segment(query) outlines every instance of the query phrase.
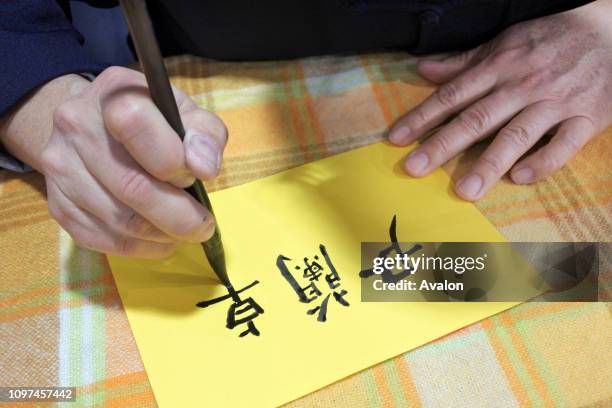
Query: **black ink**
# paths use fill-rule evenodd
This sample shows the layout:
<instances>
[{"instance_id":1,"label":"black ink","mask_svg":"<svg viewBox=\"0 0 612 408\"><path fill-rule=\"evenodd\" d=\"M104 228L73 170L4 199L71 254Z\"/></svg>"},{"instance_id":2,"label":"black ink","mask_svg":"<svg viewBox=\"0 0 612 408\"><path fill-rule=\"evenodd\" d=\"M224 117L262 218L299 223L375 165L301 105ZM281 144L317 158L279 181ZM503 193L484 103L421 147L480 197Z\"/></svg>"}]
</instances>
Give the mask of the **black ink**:
<instances>
[{"instance_id":1,"label":"black ink","mask_svg":"<svg viewBox=\"0 0 612 408\"><path fill-rule=\"evenodd\" d=\"M254 286L260 282L256 280L250 284L239 290L235 291L231 285L226 287L229 293L227 294L211 300L199 302L196 306L204 308L214 304L225 300L233 297L233 293L238 294Z\"/></svg>"},{"instance_id":2,"label":"black ink","mask_svg":"<svg viewBox=\"0 0 612 408\"><path fill-rule=\"evenodd\" d=\"M282 274L290 285L294 290L298 296L300 302L305 303L309 303L314 300L322 294L317 287L315 283L311 283L304 287L301 287L290 272L284 262L292 260L279 254L276 264ZM309 297L310 294L313 297Z\"/></svg>"},{"instance_id":3,"label":"black ink","mask_svg":"<svg viewBox=\"0 0 612 408\"><path fill-rule=\"evenodd\" d=\"M327 264L330 269L330 273L326 274L325 278L330 288L331 289L335 289L340 285L339 280L340 282L340 277L327 252L326 247L320 244L320 250Z\"/></svg>"},{"instance_id":4,"label":"black ink","mask_svg":"<svg viewBox=\"0 0 612 408\"><path fill-rule=\"evenodd\" d=\"M310 303L320 298L323 294L316 284L326 269L319 261L320 257L316 254L310 262L307 256L303 258L305 267L303 271L302 277L310 282L305 286L301 286L289 270L286 263L292 259L280 254L277 258L276 264L281 274L287 281L297 295L300 302L305 303ZM321 244L319 247L320 252L323 257L329 273L325 273L325 280L330 290L319 305L306 311L307 315L313 315L317 313L317 320L324 323L327 319L327 311L329 299L332 294L335 300L343 306L347 307L351 304L344 298L348 292L343 289L339 291L334 290L339 287L341 278L332 262L325 246ZM298 270L302 269L298 264L293 269Z\"/></svg>"},{"instance_id":5,"label":"black ink","mask_svg":"<svg viewBox=\"0 0 612 408\"><path fill-rule=\"evenodd\" d=\"M311 281L318 281L318 280L322 273L321 272L323 269L321 265L316 261L310 262L309 264L308 258L304 257L304 263L306 266L303 273L303 278L307 278ZM296 269L300 269L300 267L296 265ZM313 257L318 260L318 256Z\"/></svg>"},{"instance_id":6,"label":"black ink","mask_svg":"<svg viewBox=\"0 0 612 408\"><path fill-rule=\"evenodd\" d=\"M329 300L330 294L328 293L320 305L314 308L307 311L307 314L312 315L319 311L319 313L317 317L317 320L321 322L325 322L326 320L327 306Z\"/></svg>"},{"instance_id":7,"label":"black ink","mask_svg":"<svg viewBox=\"0 0 612 408\"><path fill-rule=\"evenodd\" d=\"M245 299L241 299L240 294L259 283L256 279L255 281L239 290L235 290L232 285L226 286L228 294L209 300L202 301L196 304L197 307L205 308L231 298L233 302L230 306L227 313L226 326L230 330L241 324L247 324L247 329L239 334L239 338L250 334L257 336L261 335L253 321L257 317L264 312L263 308L251 297Z\"/></svg>"},{"instance_id":8,"label":"black ink","mask_svg":"<svg viewBox=\"0 0 612 408\"><path fill-rule=\"evenodd\" d=\"M396 255L404 256L405 255L409 256L422 249L422 246L418 244L413 245L409 250L403 252L398 242L396 231L396 215L394 215L389 229L389 233L391 245L379 252L378 256L382 258L387 258L390 253L395 252ZM395 274L388 268L384 267L381 276L384 283L396 283L412 274L414 271L412 267L408 267L400 272ZM359 276L364 279L374 275L373 268L359 271Z\"/></svg>"},{"instance_id":9,"label":"black ink","mask_svg":"<svg viewBox=\"0 0 612 408\"><path fill-rule=\"evenodd\" d=\"M348 292L345 290L340 291L342 292L335 292L334 290L333 295L334 297L337 302L345 306L349 306L349 304L344 298L344 297Z\"/></svg>"}]
</instances>

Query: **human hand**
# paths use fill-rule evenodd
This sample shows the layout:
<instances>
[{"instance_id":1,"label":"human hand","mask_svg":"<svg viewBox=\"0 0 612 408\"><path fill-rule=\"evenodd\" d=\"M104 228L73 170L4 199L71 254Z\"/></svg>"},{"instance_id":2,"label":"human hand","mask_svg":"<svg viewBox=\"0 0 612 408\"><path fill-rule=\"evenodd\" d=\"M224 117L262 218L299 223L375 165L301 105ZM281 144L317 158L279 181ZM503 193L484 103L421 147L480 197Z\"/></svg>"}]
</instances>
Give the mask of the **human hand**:
<instances>
[{"instance_id":1,"label":"human hand","mask_svg":"<svg viewBox=\"0 0 612 408\"><path fill-rule=\"evenodd\" d=\"M408 173L417 177L426 175L473 144L490 136L494 136L489 146L472 167L456 184L457 194L466 200L479 200L509 169L511 178L517 184L534 183L556 172L592 138L612 123L612 4L612 0L600 0L575 10L514 25L488 43L467 52L438 61L424 60L418 64L419 73L428 80L442 85L439 89L410 112L399 119L390 132L390 141L401 146L407 145L450 118L457 115L407 157L404 166ZM544 135L552 131L554 135L547 144L525 158L520 159Z\"/></svg>"},{"instance_id":2,"label":"human hand","mask_svg":"<svg viewBox=\"0 0 612 408\"><path fill-rule=\"evenodd\" d=\"M227 131L222 121L214 114L201 109L185 94L177 89L173 89L181 116L188 134L183 144L149 97L144 76L135 70L111 66L78 94L59 105L53 116L53 129L47 145L41 153L39 168L46 178L49 212L80 246L111 254L148 258L161 258L169 255L180 241L202 242L210 238L216 227L212 215L187 193L181 189L194 183L195 177L207 180L215 177L219 170L222 154L227 138Z\"/></svg>"}]
</instances>

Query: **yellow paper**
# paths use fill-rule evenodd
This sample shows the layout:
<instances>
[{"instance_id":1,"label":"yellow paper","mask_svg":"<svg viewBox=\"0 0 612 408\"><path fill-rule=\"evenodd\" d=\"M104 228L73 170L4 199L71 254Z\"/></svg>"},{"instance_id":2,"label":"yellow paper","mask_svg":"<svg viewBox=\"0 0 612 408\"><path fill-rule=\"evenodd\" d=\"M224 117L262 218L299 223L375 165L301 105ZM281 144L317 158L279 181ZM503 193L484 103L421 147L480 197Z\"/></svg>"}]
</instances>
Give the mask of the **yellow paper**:
<instances>
[{"instance_id":1,"label":"yellow paper","mask_svg":"<svg viewBox=\"0 0 612 408\"><path fill-rule=\"evenodd\" d=\"M225 288L216 284L198 245L185 245L170 259L159 262L110 257L110 264L158 404L162 407L246 407L275 406L290 401L365 368L414 348L514 305L510 303L360 303L360 242L389 241L389 223L396 214L398 241L503 241L502 237L474 206L455 197L448 176L440 170L425 178L415 179L405 176L398 166L406 151L380 143L303 166L245 185L211 194L227 255L228 270L235 287L240 288L256 280L260 282L241 295L256 300L265 312L254 321L262 335L238 337L241 327L230 330L224 327L230 300L205 308L197 308L195 303L225 294ZM277 256L281 254L299 262L318 253L320 243L325 246L341 278L341 288L348 292L345 298L351 305L346 307L330 299L325 323L317 321L316 316L305 314L311 305L302 303L276 267ZM323 281L320 289L328 289Z\"/></svg>"}]
</instances>

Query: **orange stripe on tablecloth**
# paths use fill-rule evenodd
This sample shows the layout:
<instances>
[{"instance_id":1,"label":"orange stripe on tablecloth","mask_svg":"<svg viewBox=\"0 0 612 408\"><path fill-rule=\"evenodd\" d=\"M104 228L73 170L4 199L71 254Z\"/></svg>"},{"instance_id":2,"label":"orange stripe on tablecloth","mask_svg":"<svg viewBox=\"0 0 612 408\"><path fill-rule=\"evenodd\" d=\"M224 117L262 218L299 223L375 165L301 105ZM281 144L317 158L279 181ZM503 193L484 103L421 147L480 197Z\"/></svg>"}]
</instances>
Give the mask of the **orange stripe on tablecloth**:
<instances>
[{"instance_id":1,"label":"orange stripe on tablecloth","mask_svg":"<svg viewBox=\"0 0 612 408\"><path fill-rule=\"evenodd\" d=\"M23 291L15 295L0 299L0 310L6 307L11 306L21 301L26 301L39 296L48 296L52 295L59 294L59 288L57 283L53 283L46 286L39 287L28 290Z\"/></svg>"},{"instance_id":2,"label":"orange stripe on tablecloth","mask_svg":"<svg viewBox=\"0 0 612 408\"><path fill-rule=\"evenodd\" d=\"M38 223L49 221L51 218L45 210L44 214L33 216L26 218L0 223L0 233L4 232L20 227L24 227L31 226Z\"/></svg>"},{"instance_id":3,"label":"orange stripe on tablecloth","mask_svg":"<svg viewBox=\"0 0 612 408\"><path fill-rule=\"evenodd\" d=\"M560 173L559 186L564 177L567 183L577 192L578 196L586 196L586 202L592 204L581 207L585 209L583 210L591 215L592 220L588 220L591 226L592 224L593 230L599 230L602 235L600 236L605 236L607 232L598 221L598 215L593 208L593 205L597 204L598 198L593 196L593 191L585 186L581 185L575 172L569 171Z\"/></svg>"},{"instance_id":4,"label":"orange stripe on tablecloth","mask_svg":"<svg viewBox=\"0 0 612 408\"><path fill-rule=\"evenodd\" d=\"M48 303L41 305L31 307L27 307L4 315L0 314L0 323L4 323L27 318L36 315L56 312L60 309L65 308L69 308L80 307L85 303L85 299L89 300L90 302L107 304L112 299L114 299L114 294L107 289L105 289L102 293L92 296L88 296L78 299L74 299L67 301L63 301L58 304L57 299L51 299Z\"/></svg>"},{"instance_id":5,"label":"orange stripe on tablecloth","mask_svg":"<svg viewBox=\"0 0 612 408\"><path fill-rule=\"evenodd\" d=\"M386 380L384 371L383 366L384 362L372 367L373 375L382 401L383 407L394 407L393 399L392 395Z\"/></svg>"},{"instance_id":6,"label":"orange stripe on tablecloth","mask_svg":"<svg viewBox=\"0 0 612 408\"><path fill-rule=\"evenodd\" d=\"M575 211L582 210L585 214L576 213L574 218L571 214L568 214L569 218L569 222L573 224L578 231L578 229L582 232L582 236L579 236L579 240L586 241L593 236L593 231L596 231L597 227L591 219L591 213L588 209L588 201L583 198L582 201L584 205L576 207ZM567 169L569 170L560 172L554 177L550 177L551 184L556 184L558 190L560 190L566 186L579 193L574 184L569 179L569 175L574 171L570 168ZM565 201L571 201L566 196ZM571 206L575 206L576 203L570 203Z\"/></svg>"},{"instance_id":7,"label":"orange stripe on tablecloth","mask_svg":"<svg viewBox=\"0 0 612 408\"><path fill-rule=\"evenodd\" d=\"M499 227L504 226L518 222L523 221L541 218L556 218L566 216L563 214L559 214L559 213L577 209L580 206L574 206L571 205L567 206L560 206L552 210L540 210L502 220L491 220L492 223ZM606 205L612 202L612 196L605 198L598 199L601 205ZM587 238L578 226L578 225L570 220L571 224L575 226L577 232L581 234L582 239L586 240Z\"/></svg>"},{"instance_id":8,"label":"orange stripe on tablecloth","mask_svg":"<svg viewBox=\"0 0 612 408\"><path fill-rule=\"evenodd\" d=\"M490 206L485 206L481 207L481 211L485 213L501 211L519 206L523 207L534 204L541 204L542 201L554 200L558 200L570 192L570 189L561 189L554 192L537 194L539 195L519 201L509 201L497 204L493 204ZM588 184L589 190L594 193L607 188L612 188L612 178L598 183ZM511 198L510 196L505 198Z\"/></svg>"},{"instance_id":9,"label":"orange stripe on tablecloth","mask_svg":"<svg viewBox=\"0 0 612 408\"><path fill-rule=\"evenodd\" d=\"M70 290L77 289L82 289L101 284L106 284L114 286L114 280L110 272L103 272L102 274L94 279L83 280L67 284L67 288Z\"/></svg>"},{"instance_id":10,"label":"orange stripe on tablecloth","mask_svg":"<svg viewBox=\"0 0 612 408\"><path fill-rule=\"evenodd\" d=\"M394 100L395 100L396 105L400 114L404 114L407 113L407 109L401 96L401 93L398 86L397 81L393 80L389 80L387 83ZM387 78L387 74L384 74L385 78Z\"/></svg>"},{"instance_id":11,"label":"orange stripe on tablecloth","mask_svg":"<svg viewBox=\"0 0 612 408\"><path fill-rule=\"evenodd\" d=\"M45 407L50 405L47 405L52 403L32 402L19 402L12 406L14 408L40 408L41 406ZM9 407L8 403L4 403L0 402L0 407Z\"/></svg>"},{"instance_id":12,"label":"orange stripe on tablecloth","mask_svg":"<svg viewBox=\"0 0 612 408\"><path fill-rule=\"evenodd\" d=\"M281 74L283 78L283 87L284 87L287 100L286 106L288 106L290 115L292 120L292 124L294 129L294 133L296 137L305 161L308 162L312 160L308 147L304 127L300 119L300 114L298 110L296 101L293 95L290 84L291 80L288 68L284 67L281 70Z\"/></svg>"},{"instance_id":13,"label":"orange stripe on tablecloth","mask_svg":"<svg viewBox=\"0 0 612 408\"><path fill-rule=\"evenodd\" d=\"M561 215L560 211L557 207L562 204L558 204L556 207L552 205L547 201L541 201L542 206L546 212L551 224L556 228L560 236L566 239L577 236L579 240L584 240L584 234L580 226L575 224L574 220L566 214ZM550 181L550 179L543 183L535 185L535 192L539 195L545 185L549 189L556 190L555 184ZM563 197L561 199L563 202Z\"/></svg>"},{"instance_id":14,"label":"orange stripe on tablecloth","mask_svg":"<svg viewBox=\"0 0 612 408\"><path fill-rule=\"evenodd\" d=\"M535 307L524 308L515 312L518 319L529 319L538 317L546 314L558 312L568 310L574 308L578 308L582 306L582 302L564 302L542 303L532 303Z\"/></svg>"},{"instance_id":15,"label":"orange stripe on tablecloth","mask_svg":"<svg viewBox=\"0 0 612 408\"><path fill-rule=\"evenodd\" d=\"M481 324L487 334L489 341L492 346L502 369L508 381L514 395L517 399L520 406L526 405L529 401L526 391L515 372L501 341L497 337L494 331L494 325L493 318L489 318L482 321Z\"/></svg>"},{"instance_id":16,"label":"orange stripe on tablecloth","mask_svg":"<svg viewBox=\"0 0 612 408\"><path fill-rule=\"evenodd\" d=\"M42 212L47 213L47 207L46 202L35 198L32 198L29 203L13 208L3 209L5 208L0 207L0 225L6 223L10 222L15 219L19 219L25 216L30 216L35 214L39 214Z\"/></svg>"},{"instance_id":17,"label":"orange stripe on tablecloth","mask_svg":"<svg viewBox=\"0 0 612 408\"><path fill-rule=\"evenodd\" d=\"M21 189L9 192L3 191L3 193L0 197L0 204L1 204L25 197L33 196L40 197L40 193L38 191L28 188Z\"/></svg>"},{"instance_id":18,"label":"orange stripe on tablecloth","mask_svg":"<svg viewBox=\"0 0 612 408\"><path fill-rule=\"evenodd\" d=\"M57 301L53 300L50 303L33 307L25 308L15 312L9 313L5 315L0 314L0 323L5 323L30 317L41 314L52 313L57 312L59 308Z\"/></svg>"},{"instance_id":19,"label":"orange stripe on tablecloth","mask_svg":"<svg viewBox=\"0 0 612 408\"><path fill-rule=\"evenodd\" d=\"M26 301L39 296L43 295L45 296L52 295L59 292L59 287L56 282L51 284L23 291L15 295L0 299L0 309L11 305L21 301ZM71 283L67 286L69 290L78 289L82 289L103 283L106 284L114 284L112 277L109 273L105 273L94 279L82 280L77 282Z\"/></svg>"},{"instance_id":20,"label":"orange stripe on tablecloth","mask_svg":"<svg viewBox=\"0 0 612 408\"><path fill-rule=\"evenodd\" d=\"M145 370L142 371L134 372L120 375L104 380L104 388L108 390L116 386L130 384L138 382L148 382L148 376Z\"/></svg>"},{"instance_id":21,"label":"orange stripe on tablecloth","mask_svg":"<svg viewBox=\"0 0 612 408\"><path fill-rule=\"evenodd\" d=\"M360 60L367 74L370 84L372 90L374 94L375 98L382 113L385 121L385 125L388 126L392 124L395 119L392 113L389 108L387 99L382 91L380 83L373 79L372 69L367 57L361 55Z\"/></svg>"},{"instance_id":22,"label":"orange stripe on tablecloth","mask_svg":"<svg viewBox=\"0 0 612 408\"><path fill-rule=\"evenodd\" d=\"M381 63L380 66L381 73L384 79L389 92L395 103L397 110L401 114L407 113L406 111L407 109L404 103L400 92L398 88L397 80L395 78L391 78L388 74L388 72L385 68L383 63Z\"/></svg>"},{"instance_id":23,"label":"orange stripe on tablecloth","mask_svg":"<svg viewBox=\"0 0 612 408\"><path fill-rule=\"evenodd\" d=\"M145 371L139 371L137 372L132 372L111 377L86 386L80 387L78 391L84 393L93 393L102 390L110 391L117 387L139 383L148 383L148 377Z\"/></svg>"},{"instance_id":24,"label":"orange stripe on tablecloth","mask_svg":"<svg viewBox=\"0 0 612 408\"><path fill-rule=\"evenodd\" d=\"M403 393L405 397L406 401L408 401L410 407L421 407L422 405L420 399L419 399L417 390L411 375L410 370L404 357L400 356L394 359L394 363L399 377L401 382Z\"/></svg>"},{"instance_id":25,"label":"orange stripe on tablecloth","mask_svg":"<svg viewBox=\"0 0 612 408\"><path fill-rule=\"evenodd\" d=\"M523 342L519 334L514 329L514 322L511 313L502 313L499 317L503 324L507 327L511 342L513 343L518 352L521 357L521 360L536 389L543 399L545 407L546 406L554 407L554 403L548 390L547 386L539 374L532 360L527 348Z\"/></svg>"},{"instance_id":26,"label":"orange stripe on tablecloth","mask_svg":"<svg viewBox=\"0 0 612 408\"><path fill-rule=\"evenodd\" d=\"M566 237L568 239L576 236L579 241L587 241L588 230L585 229L583 223L577 220L569 213L561 214L560 211L553 206L549 205L547 209L550 213L551 220L561 223L564 219L567 225L569 225L573 234ZM556 187L557 190L562 189L562 187L557 181L556 177L554 176L549 179L549 184ZM577 208L576 203L571 203L568 198L562 196L562 200L570 203L565 205L575 210ZM548 204L548 202L544 202L542 203Z\"/></svg>"},{"instance_id":27,"label":"orange stripe on tablecloth","mask_svg":"<svg viewBox=\"0 0 612 408\"><path fill-rule=\"evenodd\" d=\"M303 68L299 60L296 64L296 71L298 78L300 81L300 86L302 90L305 103L306 110L310 120L310 123L314 132L314 137L318 144L319 155L327 156L328 152L323 131L320 123L314 109L313 100L309 92L305 82L305 77Z\"/></svg>"},{"instance_id":28,"label":"orange stripe on tablecloth","mask_svg":"<svg viewBox=\"0 0 612 408\"><path fill-rule=\"evenodd\" d=\"M7 196L7 198L0 200L0 212L8 212L9 209L16 207L18 207L23 204L31 204L35 202L44 202L39 196L38 194L34 194L28 192L28 194L20 194L16 197L11 196Z\"/></svg>"},{"instance_id":29,"label":"orange stripe on tablecloth","mask_svg":"<svg viewBox=\"0 0 612 408\"><path fill-rule=\"evenodd\" d=\"M143 401L143 397L139 394L151 394L148 398L152 401L154 401L153 391L151 390L148 377L146 371L139 371L135 372L119 375L102 380L89 385L78 387L77 394L93 394L102 391L108 394L112 394L117 389L123 387L128 387L138 385L139 383L147 387L148 391L133 394L125 393L123 395L115 397L105 401L105 407L109 400L111 401L116 401L123 400L123 402L132 401L132 397L136 396L134 402Z\"/></svg>"},{"instance_id":30,"label":"orange stripe on tablecloth","mask_svg":"<svg viewBox=\"0 0 612 408\"><path fill-rule=\"evenodd\" d=\"M106 391L110 391L117 387L140 383L149 383L148 377L145 371L141 371L137 372L131 373L121 375L107 379L98 384L91 390L88 392L94 392L102 388ZM137 403L140 404L144 402L156 402L151 387L148 391L134 394L128 394L118 397L113 398L105 402L105 406L110 407L123 407L133 405Z\"/></svg>"},{"instance_id":31,"label":"orange stripe on tablecloth","mask_svg":"<svg viewBox=\"0 0 612 408\"><path fill-rule=\"evenodd\" d=\"M120 408L143 404L148 402L151 403L155 403L154 395L152 391L146 391L141 393L133 394L129 394L120 397L114 398L105 402L105 407L110 408Z\"/></svg>"}]
</instances>

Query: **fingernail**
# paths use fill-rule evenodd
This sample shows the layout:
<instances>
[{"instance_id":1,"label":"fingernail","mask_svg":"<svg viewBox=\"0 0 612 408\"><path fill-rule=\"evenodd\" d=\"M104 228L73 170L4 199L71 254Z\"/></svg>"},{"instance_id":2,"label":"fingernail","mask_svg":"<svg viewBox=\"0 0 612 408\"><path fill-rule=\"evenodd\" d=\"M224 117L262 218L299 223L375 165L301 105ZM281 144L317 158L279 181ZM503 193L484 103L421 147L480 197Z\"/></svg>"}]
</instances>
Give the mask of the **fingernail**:
<instances>
[{"instance_id":1,"label":"fingernail","mask_svg":"<svg viewBox=\"0 0 612 408\"><path fill-rule=\"evenodd\" d=\"M476 174L473 174L468 176L463 179L458 183L457 188L466 198L476 198L479 194L481 190L483 185L483 181L482 177Z\"/></svg>"},{"instance_id":2,"label":"fingernail","mask_svg":"<svg viewBox=\"0 0 612 408\"><path fill-rule=\"evenodd\" d=\"M409 155L405 164L405 168L410 174L415 175L421 175L425 170L429 164L430 160L428 155L423 152L416 151Z\"/></svg>"},{"instance_id":3,"label":"fingernail","mask_svg":"<svg viewBox=\"0 0 612 408\"><path fill-rule=\"evenodd\" d=\"M185 139L186 146L197 158L205 167L209 169L212 174L216 174L219 170L221 159L221 150L215 139L207 135L206 135L187 132Z\"/></svg>"},{"instance_id":4,"label":"fingernail","mask_svg":"<svg viewBox=\"0 0 612 408\"><path fill-rule=\"evenodd\" d=\"M391 132L389 136L389 139L392 143L400 145L405 143L408 138L409 138L411 130L406 126L399 126L398 128L394 128Z\"/></svg>"},{"instance_id":5,"label":"fingernail","mask_svg":"<svg viewBox=\"0 0 612 408\"><path fill-rule=\"evenodd\" d=\"M518 170L512 173L512 179L515 183L520 184L525 184L529 183L533 180L534 174L533 170L532 169L528 167L524 167L524 168Z\"/></svg>"}]
</instances>

